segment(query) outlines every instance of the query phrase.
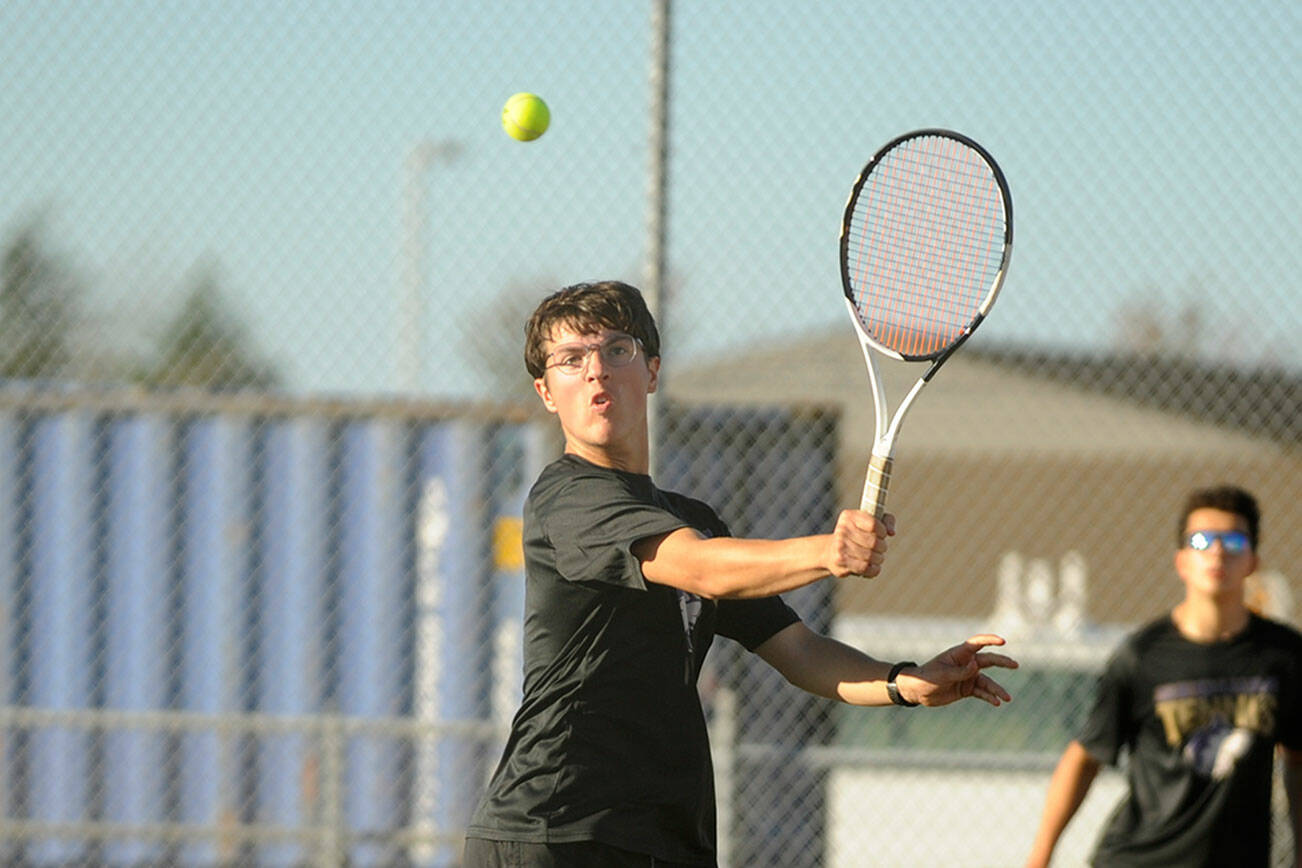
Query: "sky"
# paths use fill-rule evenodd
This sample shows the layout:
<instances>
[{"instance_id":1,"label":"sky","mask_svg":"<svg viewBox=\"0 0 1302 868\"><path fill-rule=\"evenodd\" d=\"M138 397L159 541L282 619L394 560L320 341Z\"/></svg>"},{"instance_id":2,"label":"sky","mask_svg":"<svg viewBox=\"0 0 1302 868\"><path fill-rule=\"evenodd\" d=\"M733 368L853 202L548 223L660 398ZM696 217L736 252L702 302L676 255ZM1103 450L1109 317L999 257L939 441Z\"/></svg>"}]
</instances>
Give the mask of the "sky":
<instances>
[{"instance_id":1,"label":"sky","mask_svg":"<svg viewBox=\"0 0 1302 868\"><path fill-rule=\"evenodd\" d=\"M398 348L405 270L417 248L422 298L419 394L483 397L493 389L481 356L518 354L518 313L494 314L504 289L531 299L565 283L611 276L640 283L647 246L651 8L649 0L610 2L69 2L18 0L0 6L0 238L37 212L47 214L49 240L86 275L101 320L117 342L144 342L157 328L199 262L219 262L223 288L260 349L284 370L293 392L373 394L404 390ZM979 140L999 161L1013 191L1015 244L1007 284L978 340L1099 351L1115 348L1122 314L1141 305L1166 322L1190 308L1201 318L1199 353L1222 361L1302 367L1294 328L1302 322L1302 172L1302 4L1263 2L941 2L889 3L679 2L672 5L669 142L667 347L689 361L836 327L850 333L840 293L835 237L850 184L877 147L910 128L952 127ZM518 90L539 92L552 106L553 128L536 143L513 142L499 128L500 105ZM407 156L423 142L455 143L457 155L407 173ZM411 248L402 221L412 190L421 194L419 247Z\"/></svg>"}]
</instances>

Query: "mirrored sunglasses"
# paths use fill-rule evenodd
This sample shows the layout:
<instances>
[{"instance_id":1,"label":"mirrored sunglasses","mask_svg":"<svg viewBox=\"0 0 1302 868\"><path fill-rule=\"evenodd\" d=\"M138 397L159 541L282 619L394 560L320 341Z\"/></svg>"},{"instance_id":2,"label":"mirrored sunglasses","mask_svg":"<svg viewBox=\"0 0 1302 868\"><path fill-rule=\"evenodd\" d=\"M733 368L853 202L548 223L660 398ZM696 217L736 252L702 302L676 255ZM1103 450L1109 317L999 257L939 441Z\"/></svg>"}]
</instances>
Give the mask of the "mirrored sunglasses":
<instances>
[{"instance_id":1,"label":"mirrored sunglasses","mask_svg":"<svg viewBox=\"0 0 1302 868\"><path fill-rule=\"evenodd\" d=\"M1235 530L1227 531L1200 531L1190 532L1186 538L1186 547L1198 551L1207 551L1219 540L1224 551L1229 554L1239 554L1247 551L1252 547L1247 533Z\"/></svg>"}]
</instances>

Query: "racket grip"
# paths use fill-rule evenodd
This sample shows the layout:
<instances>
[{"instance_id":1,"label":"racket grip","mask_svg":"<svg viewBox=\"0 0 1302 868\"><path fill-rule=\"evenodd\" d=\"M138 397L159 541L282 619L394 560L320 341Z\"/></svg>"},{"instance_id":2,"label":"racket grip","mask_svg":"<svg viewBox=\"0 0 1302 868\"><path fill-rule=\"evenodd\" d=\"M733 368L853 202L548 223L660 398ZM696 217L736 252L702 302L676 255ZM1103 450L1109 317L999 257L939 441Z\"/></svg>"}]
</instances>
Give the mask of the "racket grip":
<instances>
[{"instance_id":1,"label":"racket grip","mask_svg":"<svg viewBox=\"0 0 1302 868\"><path fill-rule=\"evenodd\" d=\"M872 513L876 519L881 519L884 513L886 497L890 479L893 460L889 457L873 454L870 459L861 501L860 509Z\"/></svg>"}]
</instances>

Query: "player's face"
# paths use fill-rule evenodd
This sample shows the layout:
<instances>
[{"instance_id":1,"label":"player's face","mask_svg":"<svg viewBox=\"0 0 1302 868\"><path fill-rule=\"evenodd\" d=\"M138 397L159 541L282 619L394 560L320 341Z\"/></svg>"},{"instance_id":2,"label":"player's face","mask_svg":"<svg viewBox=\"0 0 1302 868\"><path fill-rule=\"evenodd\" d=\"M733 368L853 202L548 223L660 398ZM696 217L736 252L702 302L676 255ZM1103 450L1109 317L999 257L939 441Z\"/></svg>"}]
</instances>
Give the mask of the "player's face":
<instances>
[{"instance_id":1,"label":"player's face","mask_svg":"<svg viewBox=\"0 0 1302 868\"><path fill-rule=\"evenodd\" d=\"M1175 557L1176 569L1189 592L1209 597L1222 598L1243 597L1245 579L1254 572L1259 564L1250 544L1236 551L1217 535L1222 532L1238 532L1246 535L1247 523L1242 517L1215 508L1204 508L1193 511L1186 520L1184 545L1178 550ZM1191 536L1203 532L1200 538L1191 541Z\"/></svg>"},{"instance_id":2,"label":"player's face","mask_svg":"<svg viewBox=\"0 0 1302 868\"><path fill-rule=\"evenodd\" d=\"M565 435L567 451L601 465L637 472L646 472L648 460L647 396L656 390L659 358L648 359L640 346L632 343L625 333L608 329L580 332L566 325L555 328L546 346L547 366L543 377L534 381L536 390L548 410L557 414ZM630 345L634 347L632 361L624 362Z\"/></svg>"}]
</instances>

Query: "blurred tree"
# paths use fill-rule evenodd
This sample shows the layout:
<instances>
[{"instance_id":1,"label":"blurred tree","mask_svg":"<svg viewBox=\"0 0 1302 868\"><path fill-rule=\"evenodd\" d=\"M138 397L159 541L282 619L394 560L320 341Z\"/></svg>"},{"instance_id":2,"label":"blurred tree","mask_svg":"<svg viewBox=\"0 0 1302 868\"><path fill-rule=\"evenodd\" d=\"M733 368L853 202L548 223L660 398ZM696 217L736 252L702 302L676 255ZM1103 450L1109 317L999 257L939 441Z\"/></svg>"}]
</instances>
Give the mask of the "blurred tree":
<instances>
[{"instance_id":1,"label":"blurred tree","mask_svg":"<svg viewBox=\"0 0 1302 868\"><path fill-rule=\"evenodd\" d=\"M206 263L197 270L192 286L179 310L164 329L155 361L142 378L147 385L167 387L191 386L214 390L265 389L277 385L281 378L271 365L259 358L244 330L227 308L220 288L217 267Z\"/></svg>"},{"instance_id":2,"label":"blurred tree","mask_svg":"<svg viewBox=\"0 0 1302 868\"><path fill-rule=\"evenodd\" d=\"M1113 348L1122 354L1257 367L1278 365L1289 355L1286 348L1254 336L1270 333L1258 321L1261 314L1246 307L1236 308L1223 302L1227 292L1216 293L1200 278L1194 277L1177 293L1165 293L1158 287L1149 287L1120 305L1114 315Z\"/></svg>"},{"instance_id":3,"label":"blurred tree","mask_svg":"<svg viewBox=\"0 0 1302 868\"><path fill-rule=\"evenodd\" d=\"M1181 358L1191 358L1197 355L1202 341L1202 320L1196 301L1188 294L1181 301L1165 297L1159 289L1149 287L1135 297L1123 303L1115 315L1114 346L1123 353Z\"/></svg>"},{"instance_id":4,"label":"blurred tree","mask_svg":"<svg viewBox=\"0 0 1302 868\"><path fill-rule=\"evenodd\" d=\"M542 298L562 285L549 278L526 282L512 282L488 300L487 304L471 309L460 336L464 357L478 370L487 400L521 404L531 409L539 407L533 383L524 365L524 339L527 320Z\"/></svg>"},{"instance_id":5,"label":"blurred tree","mask_svg":"<svg viewBox=\"0 0 1302 868\"><path fill-rule=\"evenodd\" d=\"M71 267L52 252L46 240L46 217L41 214L19 226L0 252L0 377L29 379L57 377L65 373L72 357L72 333L78 322L84 288Z\"/></svg>"}]
</instances>

